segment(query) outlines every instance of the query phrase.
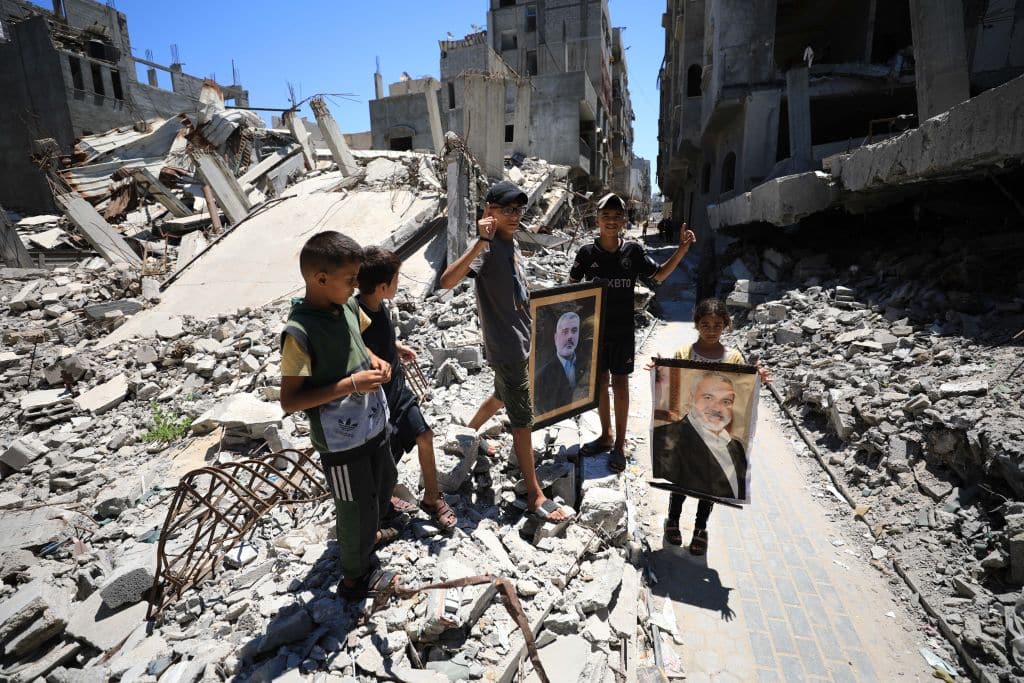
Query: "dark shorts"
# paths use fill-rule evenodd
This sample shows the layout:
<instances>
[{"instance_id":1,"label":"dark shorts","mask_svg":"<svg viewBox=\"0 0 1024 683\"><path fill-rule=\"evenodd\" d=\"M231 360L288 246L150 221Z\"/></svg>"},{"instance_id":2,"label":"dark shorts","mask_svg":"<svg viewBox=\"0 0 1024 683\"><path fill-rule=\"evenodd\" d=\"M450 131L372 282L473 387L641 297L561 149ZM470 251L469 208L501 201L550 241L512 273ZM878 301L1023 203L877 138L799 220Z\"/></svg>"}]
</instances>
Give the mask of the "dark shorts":
<instances>
[{"instance_id":1,"label":"dark shorts","mask_svg":"<svg viewBox=\"0 0 1024 683\"><path fill-rule=\"evenodd\" d=\"M606 336L604 342L599 348L598 365L600 372L608 371L613 375L630 375L634 369L635 347L635 338L633 334L627 335Z\"/></svg>"},{"instance_id":2,"label":"dark shorts","mask_svg":"<svg viewBox=\"0 0 1024 683\"><path fill-rule=\"evenodd\" d=\"M494 381L495 386L494 395L504 403L512 428L531 428L533 424L533 412L530 399L529 380L529 362L527 358L520 362L506 363L490 363L495 376Z\"/></svg>"},{"instance_id":3,"label":"dark shorts","mask_svg":"<svg viewBox=\"0 0 1024 683\"><path fill-rule=\"evenodd\" d=\"M402 456L410 451L415 447L417 438L422 434L431 430L421 411L418 400L408 387L404 387L400 399L392 410L390 420L392 427L392 433L390 439L391 450L396 462L400 460Z\"/></svg>"}]
</instances>

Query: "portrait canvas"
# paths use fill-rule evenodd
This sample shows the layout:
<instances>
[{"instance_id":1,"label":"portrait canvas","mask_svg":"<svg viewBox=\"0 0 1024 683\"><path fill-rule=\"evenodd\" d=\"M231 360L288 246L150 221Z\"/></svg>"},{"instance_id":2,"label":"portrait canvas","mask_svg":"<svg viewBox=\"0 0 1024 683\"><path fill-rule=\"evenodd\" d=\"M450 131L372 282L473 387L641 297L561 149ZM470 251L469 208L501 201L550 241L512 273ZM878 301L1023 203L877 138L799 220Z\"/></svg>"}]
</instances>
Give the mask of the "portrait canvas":
<instances>
[{"instance_id":1,"label":"portrait canvas","mask_svg":"<svg viewBox=\"0 0 1024 683\"><path fill-rule=\"evenodd\" d=\"M604 285L588 283L532 291L530 300L532 321L532 334L529 367L531 398L534 415L534 430L597 407L597 356L603 329Z\"/></svg>"},{"instance_id":2,"label":"portrait canvas","mask_svg":"<svg viewBox=\"0 0 1024 683\"><path fill-rule=\"evenodd\" d=\"M653 486L732 505L742 505L750 502L751 455L753 444L760 383L755 366L656 358L652 373L653 404L651 433Z\"/></svg>"}]
</instances>

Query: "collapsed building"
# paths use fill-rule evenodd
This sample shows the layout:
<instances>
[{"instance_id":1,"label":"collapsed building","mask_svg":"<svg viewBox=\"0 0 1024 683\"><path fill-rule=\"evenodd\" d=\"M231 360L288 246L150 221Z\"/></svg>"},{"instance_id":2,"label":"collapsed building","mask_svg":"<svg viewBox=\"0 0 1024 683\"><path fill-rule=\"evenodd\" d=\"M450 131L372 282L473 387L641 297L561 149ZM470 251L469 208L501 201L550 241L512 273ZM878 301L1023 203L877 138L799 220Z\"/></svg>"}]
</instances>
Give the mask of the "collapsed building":
<instances>
[{"instance_id":1,"label":"collapsed building","mask_svg":"<svg viewBox=\"0 0 1024 683\"><path fill-rule=\"evenodd\" d=\"M1024 296L1022 227L1024 223L1024 2L750 2L669 0L666 13L658 171L667 214L696 228L702 241L698 295L724 297L737 318L739 344L774 369L776 395L819 462L868 528L875 568L905 582L934 628L948 639L975 680L1018 680L1024 664L1020 649L1024 544L1021 528L1024 421L1020 393Z\"/></svg>"},{"instance_id":2,"label":"collapsed building","mask_svg":"<svg viewBox=\"0 0 1024 683\"><path fill-rule=\"evenodd\" d=\"M550 496L577 508L579 524L537 524L523 515L522 480L500 415L478 431L465 427L473 406L491 391L470 284L436 291L438 273L467 246L489 176L455 133L445 135L440 153L355 149L321 98L311 100L315 123L287 110L271 129L249 111L228 107L223 89L207 80L185 110L78 138L68 164L46 169L46 182L61 215L22 216L0 212L2 335L0 372L0 678L7 680L271 680L283 675L441 682L462 679L513 680L533 663L535 674L561 672L567 651L573 654L573 680L618 681L651 664L641 613L649 599L638 568L641 476L612 474L605 458L576 459L577 425L537 434L538 474ZM296 263L303 242L315 231L334 229L402 256L402 299L395 304L395 327L424 353L410 372L438 439L438 480L464 525L448 536L424 517L413 519L379 557L401 573L407 593L376 612L338 599L331 505L309 460L308 425L302 415L283 415L279 407L279 334L292 296L302 291ZM532 286L561 284L594 207L573 189L571 168L521 156L502 164L501 176L519 184L529 196L519 240ZM416 458L405 458L399 494L414 503L422 486ZM423 589L425 584L484 575L480 583ZM639 318L652 293L641 288Z\"/></svg>"},{"instance_id":3,"label":"collapsed building","mask_svg":"<svg viewBox=\"0 0 1024 683\"><path fill-rule=\"evenodd\" d=\"M452 131L465 138L476 159L490 176L499 176L504 156L535 156L567 167L583 189L607 188L633 200L641 217L649 211L650 182L649 166L633 156L633 115L621 28L611 26L607 0L566 3L556 2L521 3L492 0L487 16L487 28L458 39L440 40L440 79L407 77L390 85L385 96L381 75L376 73L376 97L369 105L374 149L429 149L438 153L441 131Z\"/></svg>"},{"instance_id":4,"label":"collapsed building","mask_svg":"<svg viewBox=\"0 0 1024 683\"><path fill-rule=\"evenodd\" d=\"M173 64L165 65L134 56L126 16L111 5L91 0L54 0L52 12L26 0L3 0L0 4L0 88L5 94L0 114L0 205L25 212L42 213L55 209L54 198L39 165L56 167L73 156L76 139L121 127L146 126L146 121L195 109L205 80L185 73L176 54ZM218 86L226 99L239 107L248 106L248 93L240 84ZM140 82L136 70L141 66L146 68L146 82Z\"/></svg>"}]
</instances>

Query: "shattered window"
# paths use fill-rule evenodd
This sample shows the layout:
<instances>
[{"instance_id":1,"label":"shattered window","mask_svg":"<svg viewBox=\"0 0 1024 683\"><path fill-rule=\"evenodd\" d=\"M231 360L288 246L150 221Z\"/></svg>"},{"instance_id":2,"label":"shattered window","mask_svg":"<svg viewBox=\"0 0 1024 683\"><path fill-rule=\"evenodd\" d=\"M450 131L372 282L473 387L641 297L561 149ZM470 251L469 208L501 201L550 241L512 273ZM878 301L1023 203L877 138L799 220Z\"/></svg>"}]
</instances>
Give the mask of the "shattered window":
<instances>
[{"instance_id":1,"label":"shattered window","mask_svg":"<svg viewBox=\"0 0 1024 683\"><path fill-rule=\"evenodd\" d=\"M725 158L722 169L722 183L721 192L725 193L733 190L735 186L735 179L736 157L735 153L729 152Z\"/></svg>"},{"instance_id":2,"label":"shattered window","mask_svg":"<svg viewBox=\"0 0 1024 683\"><path fill-rule=\"evenodd\" d=\"M538 72L537 51L527 51L526 58L526 68L525 70L527 75L537 75Z\"/></svg>"},{"instance_id":3,"label":"shattered window","mask_svg":"<svg viewBox=\"0 0 1024 683\"><path fill-rule=\"evenodd\" d=\"M529 6L526 10L526 32L533 32L537 30L537 10L535 6Z\"/></svg>"},{"instance_id":4,"label":"shattered window","mask_svg":"<svg viewBox=\"0 0 1024 683\"><path fill-rule=\"evenodd\" d=\"M455 87L453 82L449 82L447 85L448 97L448 108L453 110L456 106L455 101Z\"/></svg>"},{"instance_id":5,"label":"shattered window","mask_svg":"<svg viewBox=\"0 0 1024 683\"><path fill-rule=\"evenodd\" d=\"M517 36L515 30L509 30L507 31L502 31L500 35L500 49L504 51L518 48Z\"/></svg>"},{"instance_id":6,"label":"shattered window","mask_svg":"<svg viewBox=\"0 0 1024 683\"><path fill-rule=\"evenodd\" d=\"M118 70L112 70L111 73L113 92L114 98L117 100L124 100L123 89L120 74Z\"/></svg>"},{"instance_id":7,"label":"shattered window","mask_svg":"<svg viewBox=\"0 0 1024 683\"><path fill-rule=\"evenodd\" d=\"M82 70L81 61L79 58L72 56L68 56L69 65L74 90L84 91L84 82Z\"/></svg>"},{"instance_id":8,"label":"shattered window","mask_svg":"<svg viewBox=\"0 0 1024 683\"><path fill-rule=\"evenodd\" d=\"M514 125L505 125L505 142L510 143L514 141Z\"/></svg>"},{"instance_id":9,"label":"shattered window","mask_svg":"<svg viewBox=\"0 0 1024 683\"><path fill-rule=\"evenodd\" d=\"M105 96L105 90L102 78L102 69L100 65L92 62L91 67L93 82L93 92L98 95Z\"/></svg>"}]
</instances>

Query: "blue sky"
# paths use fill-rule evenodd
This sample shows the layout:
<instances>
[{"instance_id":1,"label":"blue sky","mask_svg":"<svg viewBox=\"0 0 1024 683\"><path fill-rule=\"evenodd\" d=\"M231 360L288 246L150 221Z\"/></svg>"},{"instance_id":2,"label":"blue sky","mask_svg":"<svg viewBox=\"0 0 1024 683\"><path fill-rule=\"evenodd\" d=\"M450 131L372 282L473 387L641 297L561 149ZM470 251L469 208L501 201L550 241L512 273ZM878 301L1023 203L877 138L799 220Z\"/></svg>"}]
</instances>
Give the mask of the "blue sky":
<instances>
[{"instance_id":1,"label":"blue sky","mask_svg":"<svg viewBox=\"0 0 1024 683\"><path fill-rule=\"evenodd\" d=\"M471 24L486 26L487 0L371 0L298 0L282 3L243 2L235 0L177 0L168 3L149 0L114 0L115 7L127 16L134 55L144 58L149 48L158 64L171 63L170 44L177 44L185 71L200 76L215 75L219 82L231 83L233 58L254 107L286 107L289 101L287 83L292 82L300 99L316 93L351 93L351 100L335 98L330 107L345 132L370 130L368 101L374 97L373 78L375 59L379 56L386 89L404 70L413 76L439 76L439 42L449 31L458 38L473 31ZM612 25L628 28L624 33L633 106L636 114L634 153L652 161L652 176L657 152L658 93L655 82L663 54L664 36L660 18L665 9L664 0L609 0Z\"/></svg>"}]
</instances>

